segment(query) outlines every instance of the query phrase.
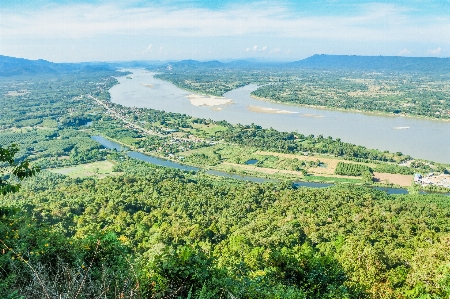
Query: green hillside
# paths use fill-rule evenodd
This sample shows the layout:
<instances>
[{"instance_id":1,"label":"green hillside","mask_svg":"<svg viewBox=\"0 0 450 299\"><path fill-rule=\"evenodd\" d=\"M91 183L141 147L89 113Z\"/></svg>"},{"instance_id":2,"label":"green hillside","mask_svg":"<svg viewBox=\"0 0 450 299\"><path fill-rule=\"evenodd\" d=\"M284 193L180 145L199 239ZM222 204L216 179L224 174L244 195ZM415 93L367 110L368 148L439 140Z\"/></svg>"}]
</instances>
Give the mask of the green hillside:
<instances>
[{"instance_id":1,"label":"green hillside","mask_svg":"<svg viewBox=\"0 0 450 299\"><path fill-rule=\"evenodd\" d=\"M26 182L20 192L3 197L0 230L3 253L0 257L2 268L1 297L13 298L41 296L44 289L47 293L58 294L80 292L79 298L92 298L101 294L108 298L122 298L113 294L119 290L129 298L267 298L444 298L449 295L449 267L448 242L450 226L447 220L450 210L448 197L433 195L388 196L383 192L360 187L339 187L320 189L301 188L296 190L284 184L256 184L214 178L156 167L125 160L120 165L124 175L102 179L73 179L45 172Z\"/></svg>"}]
</instances>

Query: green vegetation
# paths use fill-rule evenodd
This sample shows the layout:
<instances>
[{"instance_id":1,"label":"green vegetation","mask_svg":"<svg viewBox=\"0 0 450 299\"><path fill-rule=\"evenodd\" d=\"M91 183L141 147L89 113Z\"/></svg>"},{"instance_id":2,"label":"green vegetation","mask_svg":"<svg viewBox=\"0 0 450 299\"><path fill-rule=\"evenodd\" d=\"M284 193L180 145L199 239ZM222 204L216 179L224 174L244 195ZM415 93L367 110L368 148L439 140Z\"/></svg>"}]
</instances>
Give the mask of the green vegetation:
<instances>
[{"instance_id":1,"label":"green vegetation","mask_svg":"<svg viewBox=\"0 0 450 299\"><path fill-rule=\"evenodd\" d=\"M104 153L101 146L90 138L90 135L85 132L90 121L100 120L102 111L85 95L91 94L101 99L109 99L108 89L117 82L114 78L107 76L118 73L111 71L109 73L101 72L86 73L74 75L68 74L55 77L50 76L18 77L4 79L0 80L0 104L2 108L0 120L0 146L7 146L13 143L17 144L20 150L15 157L19 160L24 160L26 156L30 161L43 168L54 167L60 167L104 159ZM17 95L11 95L10 91L24 90L28 91Z\"/></svg>"},{"instance_id":2,"label":"green vegetation","mask_svg":"<svg viewBox=\"0 0 450 299\"><path fill-rule=\"evenodd\" d=\"M160 298L172 295L181 298L229 297L240 298L380 298L417 298L421 296L436 298L448 296L448 263L447 245L450 228L446 220L450 209L448 198L435 195L388 196L383 192L354 187L337 187L321 189L302 188L295 190L284 184L254 184L159 168L125 159L119 164L125 175L103 179L72 179L44 172L35 178L27 180L20 192L1 198L3 207L16 212L0 217L0 226L5 252L1 257L1 297L22 295L31 298L44 289L56 295L80 289L80 298L103 294L108 298L121 298L113 292L121 289L127 298L151 297ZM28 214L20 213L26 208ZM57 275L56 281L50 273Z\"/></svg>"},{"instance_id":3,"label":"green vegetation","mask_svg":"<svg viewBox=\"0 0 450 299\"><path fill-rule=\"evenodd\" d=\"M344 109L400 115L406 115L445 119L450 119L450 90L447 83L450 75L446 66L450 62L447 58L441 60L421 58L404 59L400 57L384 57L318 56L308 61L288 64L254 65L199 63L182 63L174 64L171 70L159 68L158 78L169 81L181 88L200 93L221 96L227 91L252 83L260 85L258 89L252 92L254 97L285 103L325 107L333 109Z\"/></svg>"},{"instance_id":4,"label":"green vegetation","mask_svg":"<svg viewBox=\"0 0 450 299\"><path fill-rule=\"evenodd\" d=\"M398 174L411 175L418 172L422 171L423 172L428 171L424 169L420 170L409 167L404 166L400 166L392 164L378 164L373 170L377 172L389 173L394 174Z\"/></svg>"},{"instance_id":5,"label":"green vegetation","mask_svg":"<svg viewBox=\"0 0 450 299\"><path fill-rule=\"evenodd\" d=\"M388 74L350 73L318 71L314 73L299 73L298 80L265 85L252 92L253 96L276 101L304 105L320 106L330 108L358 110L362 111L421 116L446 119L450 119L450 102L449 98L450 92L445 82L448 80L446 76L396 73L395 75Z\"/></svg>"},{"instance_id":6,"label":"green vegetation","mask_svg":"<svg viewBox=\"0 0 450 299\"><path fill-rule=\"evenodd\" d=\"M184 72L177 74L175 79L173 74L158 74L154 77L164 80L169 81L181 88L184 89L199 93L217 96L221 96L226 92L236 88L244 86L252 82L251 79L251 74L244 76L236 72L227 72L218 76L216 72L212 71L205 74L198 72ZM214 80L212 83L210 79Z\"/></svg>"},{"instance_id":7,"label":"green vegetation","mask_svg":"<svg viewBox=\"0 0 450 299\"><path fill-rule=\"evenodd\" d=\"M372 169L366 165L350 163L338 162L337 167L336 165L335 173L339 175L357 176L361 176L363 181L366 183L372 183L373 181L372 173Z\"/></svg>"},{"instance_id":8,"label":"green vegetation","mask_svg":"<svg viewBox=\"0 0 450 299\"><path fill-rule=\"evenodd\" d=\"M360 176L364 173L367 172L371 172L371 169L365 165L350 163L338 162L336 169L335 168L335 173L339 175Z\"/></svg>"},{"instance_id":9,"label":"green vegetation","mask_svg":"<svg viewBox=\"0 0 450 299\"><path fill-rule=\"evenodd\" d=\"M103 178L109 175L117 174L120 172L116 172L116 164L111 161L98 161L95 162L83 164L50 170L51 172L66 175L72 177L78 177L82 178L87 177L91 177L93 176L99 178Z\"/></svg>"},{"instance_id":10,"label":"green vegetation","mask_svg":"<svg viewBox=\"0 0 450 299\"><path fill-rule=\"evenodd\" d=\"M401 153L382 152L343 142L339 139L266 129L256 125L237 125L149 109L128 108L110 103L107 90L115 83L114 72L91 73L80 75L63 75L57 80L50 77L12 78L0 80L0 160L7 163L0 165L24 180L20 187L0 196L0 298L27 298L442 298L450 296L450 258L448 254L450 205L447 197L435 194L390 196L383 192L351 184L362 182L371 183L371 170L391 173L448 172L448 165L415 160ZM187 172L157 167L130 159L125 153L105 149L92 139L90 135L103 135L135 150L208 168L248 171L278 179L281 182L258 184L207 175L204 171ZM292 188L292 181L300 177L307 181L332 181L346 184L320 189ZM44 169L35 176L26 159ZM334 170L356 178L333 177ZM249 158L258 160L255 166L244 165ZM258 169L269 170L277 174L261 173ZM19 164L21 171L10 171ZM13 142L19 147L7 147ZM345 159L359 163L344 163Z\"/></svg>"},{"instance_id":11,"label":"green vegetation","mask_svg":"<svg viewBox=\"0 0 450 299\"><path fill-rule=\"evenodd\" d=\"M295 132L280 132L273 129L264 129L260 126L256 125L242 126L238 125L230 130L224 131L217 134L218 137L222 138L226 141L241 145L252 146L264 150L274 151L282 153L299 153L308 152L333 155L337 157L352 158L359 158L373 160L398 162L410 158L406 156L400 156L391 153L368 149L364 147L343 142L338 138L335 140L329 136L325 138L321 135L316 137L313 135L306 136Z\"/></svg>"},{"instance_id":12,"label":"green vegetation","mask_svg":"<svg viewBox=\"0 0 450 299\"><path fill-rule=\"evenodd\" d=\"M28 177L35 175L39 171L39 167L31 167L29 161L25 160L20 162L16 162L14 158L15 154L19 151L17 145L13 144L9 146L4 148L0 146L0 194L5 194L11 192L16 192L19 190L20 186L19 182Z\"/></svg>"}]
</instances>

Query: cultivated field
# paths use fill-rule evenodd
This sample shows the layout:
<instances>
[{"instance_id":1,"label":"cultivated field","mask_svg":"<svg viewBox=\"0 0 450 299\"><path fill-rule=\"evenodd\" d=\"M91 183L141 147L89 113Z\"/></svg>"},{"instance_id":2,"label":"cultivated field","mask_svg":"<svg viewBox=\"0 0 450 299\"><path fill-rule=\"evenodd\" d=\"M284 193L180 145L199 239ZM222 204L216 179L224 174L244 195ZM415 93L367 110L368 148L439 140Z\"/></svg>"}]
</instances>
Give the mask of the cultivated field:
<instances>
[{"instance_id":1,"label":"cultivated field","mask_svg":"<svg viewBox=\"0 0 450 299\"><path fill-rule=\"evenodd\" d=\"M73 178L95 177L100 178L104 178L108 176L121 174L118 172L113 172L114 163L110 161L98 161L92 163L84 164L68 167L54 169L50 170L51 172L66 175Z\"/></svg>"}]
</instances>

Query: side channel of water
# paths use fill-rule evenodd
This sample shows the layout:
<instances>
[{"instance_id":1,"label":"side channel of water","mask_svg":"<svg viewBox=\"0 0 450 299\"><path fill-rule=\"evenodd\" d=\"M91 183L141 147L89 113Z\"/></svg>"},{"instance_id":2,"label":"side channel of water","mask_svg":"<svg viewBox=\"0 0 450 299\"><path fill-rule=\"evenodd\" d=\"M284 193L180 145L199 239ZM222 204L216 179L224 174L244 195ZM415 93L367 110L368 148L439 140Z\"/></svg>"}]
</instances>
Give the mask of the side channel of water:
<instances>
[{"instance_id":1,"label":"side channel of water","mask_svg":"<svg viewBox=\"0 0 450 299\"><path fill-rule=\"evenodd\" d=\"M125 151L130 158L150 163L154 165L168 167L188 171L200 171L201 168L185 165L175 162L151 156L135 151L130 151L130 149L118 143L103 137L104 136L91 136L91 138L103 145L105 148L112 149L119 151ZM223 177L231 178L259 183L268 182L275 182L275 180L249 176L243 176L235 174L232 174L216 170L205 170L207 174ZM334 184L309 182L294 182L293 185L294 188L302 187L321 188L332 186ZM389 188L375 187L374 189L380 190L390 194L408 194L408 190L399 188Z\"/></svg>"},{"instance_id":2,"label":"side channel of water","mask_svg":"<svg viewBox=\"0 0 450 299\"><path fill-rule=\"evenodd\" d=\"M151 156L135 151L131 151L126 147L116 142L110 140L101 136L91 136L91 138L103 145L106 148L110 149L114 149L118 151L126 151L128 156L134 159L150 163L154 165L167 167L174 168L186 171L200 171L201 168L185 165L176 162L155 157ZM224 177L255 182L259 183L273 181L273 180L256 177L248 176L241 176L236 174L232 174L220 171L214 170L206 170L205 172L208 174Z\"/></svg>"}]
</instances>

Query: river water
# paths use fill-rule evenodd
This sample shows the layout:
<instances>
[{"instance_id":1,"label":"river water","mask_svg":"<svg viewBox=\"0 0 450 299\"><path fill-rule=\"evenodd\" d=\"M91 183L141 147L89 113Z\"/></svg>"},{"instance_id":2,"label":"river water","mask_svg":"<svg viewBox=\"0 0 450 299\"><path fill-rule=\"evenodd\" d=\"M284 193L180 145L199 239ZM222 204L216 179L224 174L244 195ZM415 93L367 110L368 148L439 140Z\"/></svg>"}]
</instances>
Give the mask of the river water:
<instances>
[{"instance_id":1,"label":"river water","mask_svg":"<svg viewBox=\"0 0 450 299\"><path fill-rule=\"evenodd\" d=\"M186 96L192 93L181 89L168 82L153 78L153 73L142 70L132 69L132 80L121 77L117 78L120 84L116 85L110 89L111 101L115 103L130 107L149 108L186 114L191 116L215 120L225 120L234 124L256 124L267 128L271 127L280 131L297 131L305 135L320 135L338 137L343 141L365 146L371 148L393 152L399 151L417 158L421 158L444 163L450 163L450 122L439 121L398 116L387 116L295 106L256 100L250 96L250 92L258 87L253 84L225 93L224 97L233 100L233 104L224 107L219 111L210 107L192 105ZM248 106L255 106L283 110L291 112L290 114L273 113L269 114L249 111Z\"/></svg>"},{"instance_id":2,"label":"river water","mask_svg":"<svg viewBox=\"0 0 450 299\"><path fill-rule=\"evenodd\" d=\"M116 142L103 137L104 136L92 136L90 137L104 146L104 147L109 149L113 149L117 151L122 151L127 152L127 156L134 159L150 163L154 165L161 166L178 169L186 171L199 171L203 169L197 167L186 165L172 161L148 155L138 152L134 151L130 151L130 149ZM275 180L261 178L257 177L237 175L215 170L205 170L205 172L212 175L254 182L259 183L273 181ZM325 187L325 185L318 183L311 183L318 185L315 187ZM309 183L301 182L299 186L308 186Z\"/></svg>"},{"instance_id":3,"label":"river water","mask_svg":"<svg viewBox=\"0 0 450 299\"><path fill-rule=\"evenodd\" d=\"M104 136L91 136L91 138L103 145L106 148L126 152L129 157L138 160L150 163L154 165L174 168L186 171L201 171L202 169L197 167L185 165L180 163L151 156L135 151L131 151L126 147L116 142L103 137ZM255 182L255 183L272 182L276 182L276 180L267 179L258 177L244 176L224 172L216 170L202 170L208 174L223 177L231 178L239 180ZM326 183L306 182L298 181L300 182L293 182L293 188L303 187L316 188L323 188L333 186L333 184ZM380 190L390 194L408 194L408 190L400 188L396 188L374 187L374 189Z\"/></svg>"}]
</instances>

